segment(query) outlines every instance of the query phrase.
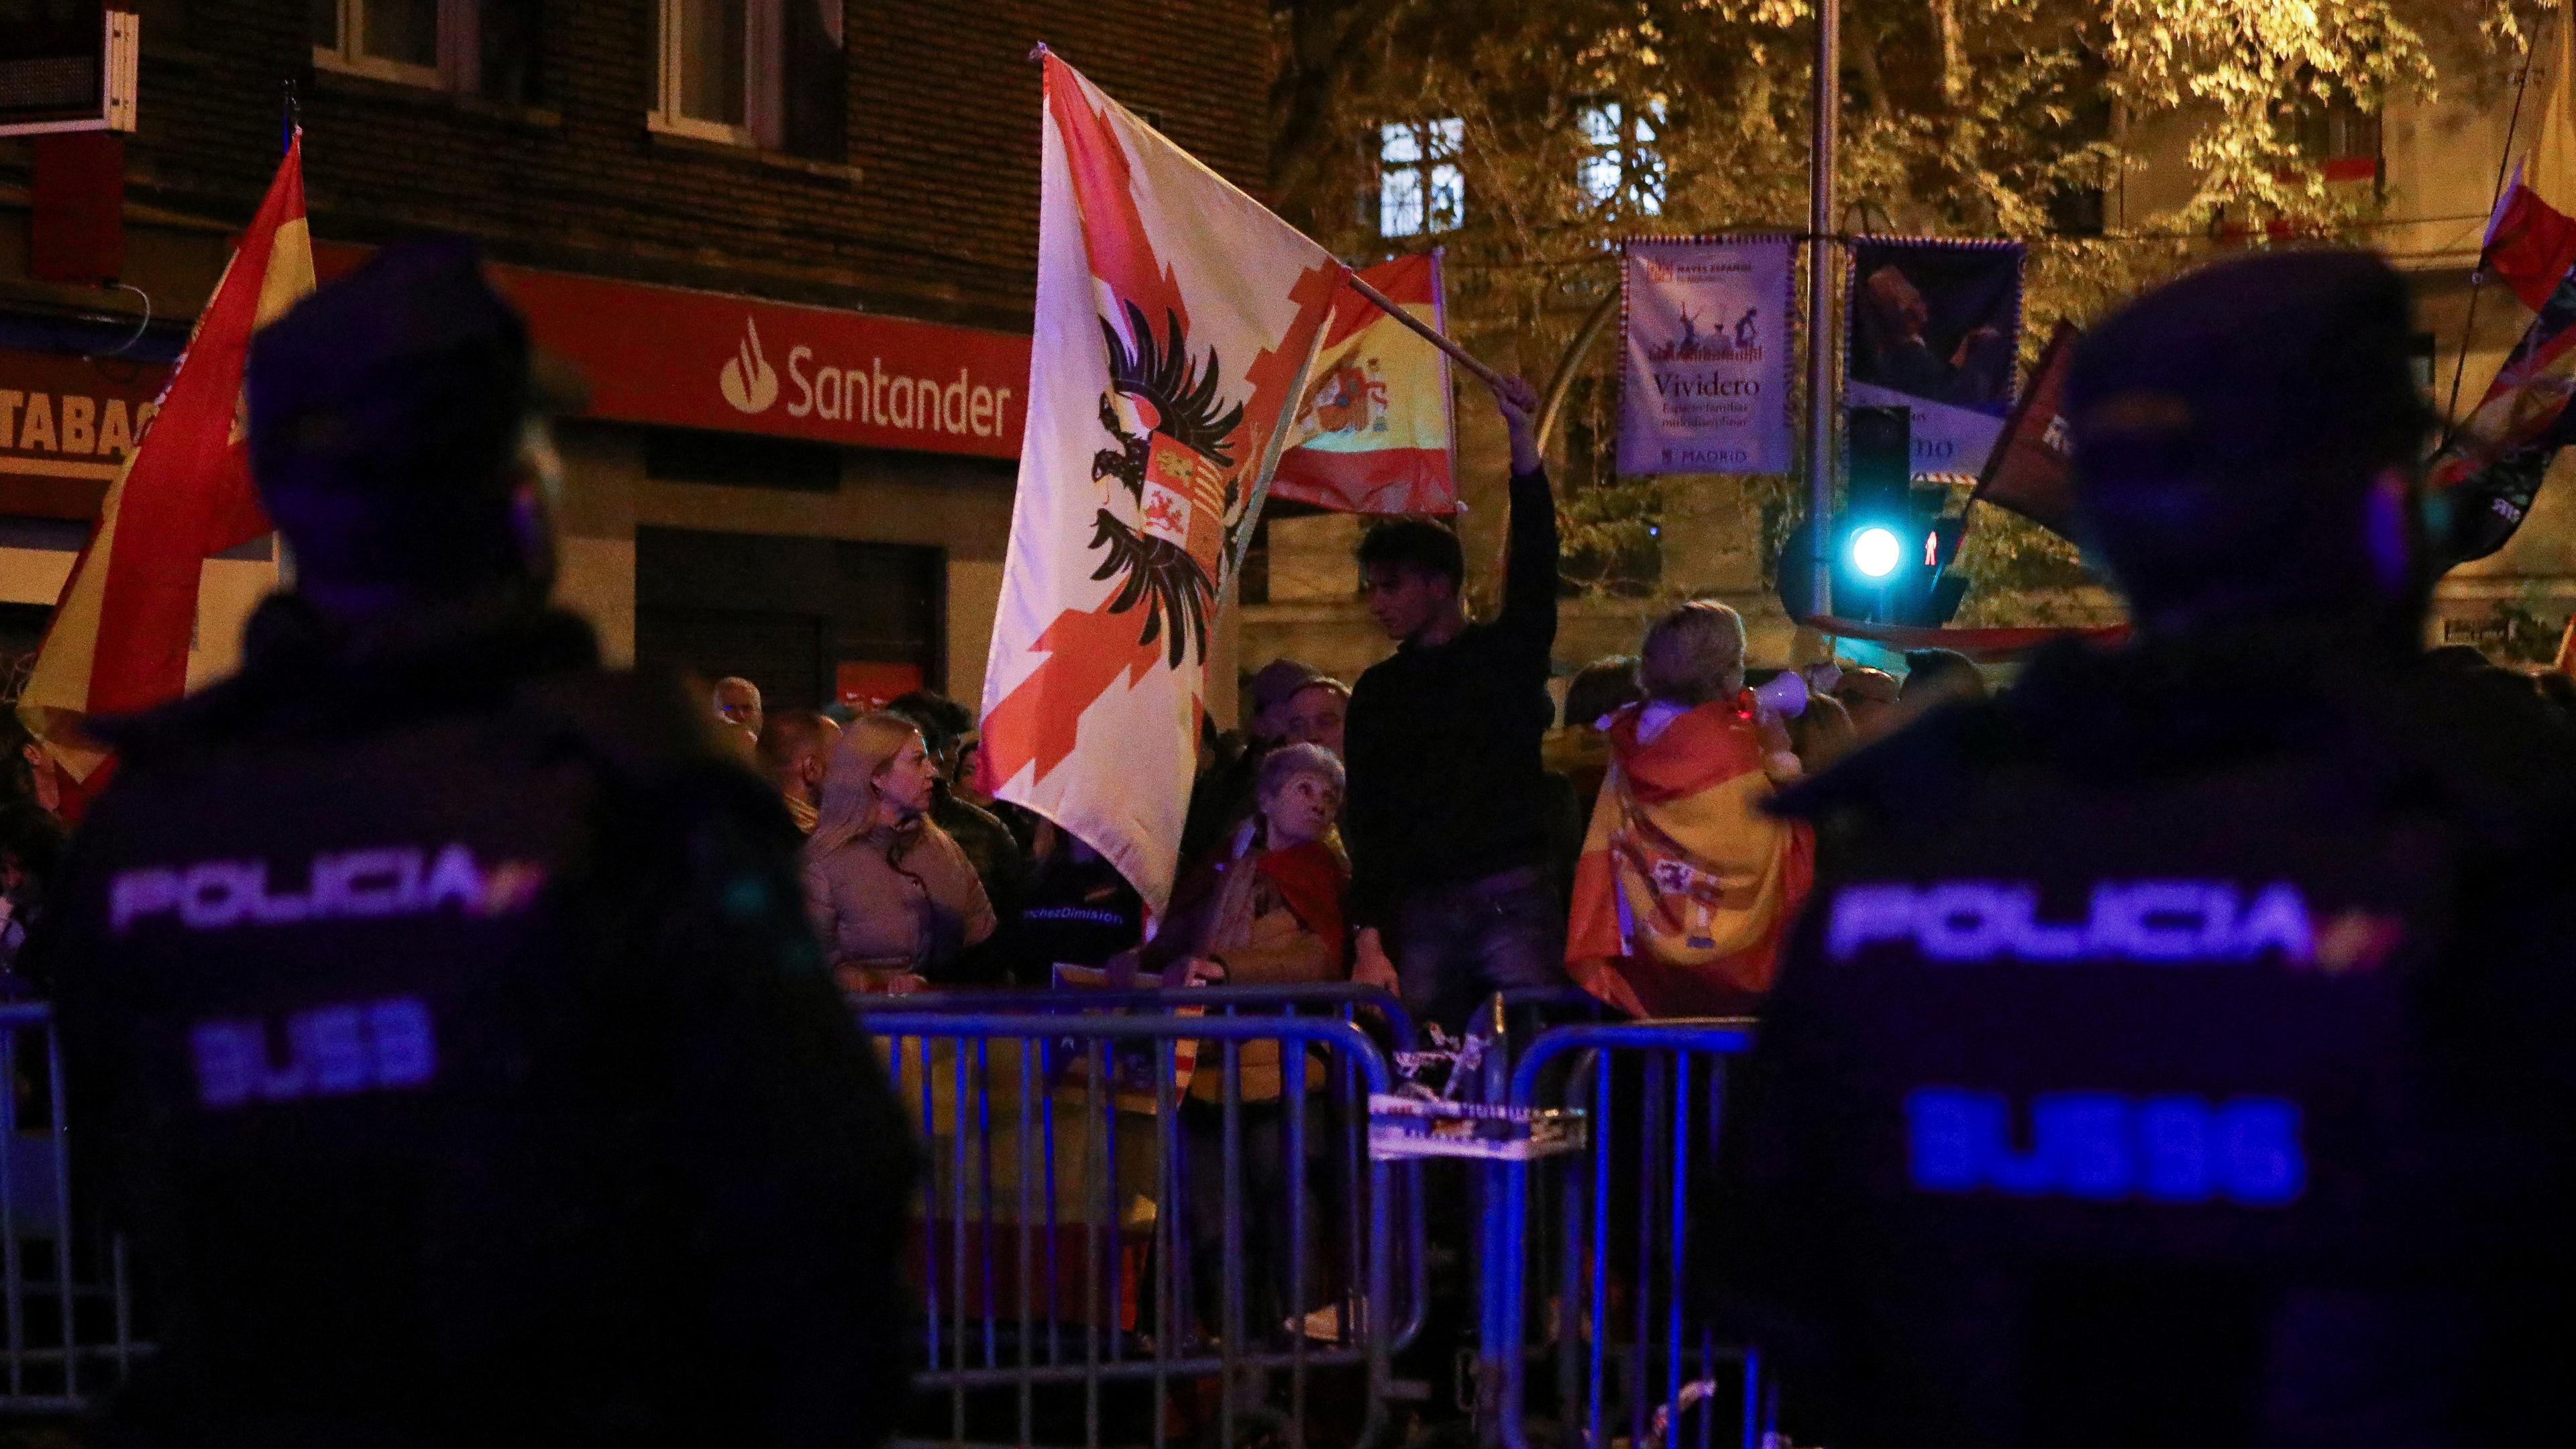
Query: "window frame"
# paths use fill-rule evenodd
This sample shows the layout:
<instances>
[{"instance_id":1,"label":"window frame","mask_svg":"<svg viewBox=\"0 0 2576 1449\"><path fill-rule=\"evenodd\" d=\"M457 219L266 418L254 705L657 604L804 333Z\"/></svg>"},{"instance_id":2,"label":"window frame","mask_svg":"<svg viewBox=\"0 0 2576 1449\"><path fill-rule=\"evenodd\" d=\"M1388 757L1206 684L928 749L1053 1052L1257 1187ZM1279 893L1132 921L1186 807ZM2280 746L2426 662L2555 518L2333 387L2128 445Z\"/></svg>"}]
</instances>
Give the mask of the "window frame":
<instances>
[{"instance_id":1,"label":"window frame","mask_svg":"<svg viewBox=\"0 0 2576 1449\"><path fill-rule=\"evenodd\" d=\"M1576 173L1576 188L1596 210L1621 219L1660 218L1669 202L1669 164L1661 149L1661 139L1669 123L1669 111L1660 96L1639 104L1618 96L1596 96L1577 103L1576 124L1582 150ZM1606 195L1594 189L1592 168L1606 164L1617 171L1616 183ZM1612 116L1613 140L1598 140L1593 118ZM1651 123L1651 133L1641 138L1640 130Z\"/></svg>"},{"instance_id":2,"label":"window frame","mask_svg":"<svg viewBox=\"0 0 2576 1449\"><path fill-rule=\"evenodd\" d=\"M476 92L479 82L479 0L438 0L434 21L436 65L427 66L370 54L363 47L366 10L371 0L333 0L339 31L338 46L312 45L312 60L317 69L424 88L466 94Z\"/></svg>"},{"instance_id":3,"label":"window frame","mask_svg":"<svg viewBox=\"0 0 2576 1449\"><path fill-rule=\"evenodd\" d=\"M1466 212L1463 117L1429 117L1381 122L1369 130L1369 157L1374 176L1367 198L1367 219L1376 237L1385 241L1434 237L1463 228ZM1409 173L1418 197L1419 224L1409 230L1391 230L1386 226L1388 178ZM1390 161L1386 155L1393 133L1400 129L1410 131L1416 153L1411 160ZM1446 214L1435 204L1443 171L1452 179L1452 204Z\"/></svg>"},{"instance_id":4,"label":"window frame","mask_svg":"<svg viewBox=\"0 0 2576 1449\"><path fill-rule=\"evenodd\" d=\"M656 92L647 120L648 128L659 133L756 149L774 149L778 122L762 125L764 113L777 111L777 95L783 82L783 62L776 37L784 20L780 0L745 0L744 47L738 62L742 71L743 121L735 124L687 116L682 108L686 80L683 65L683 0L656 0Z\"/></svg>"}]
</instances>

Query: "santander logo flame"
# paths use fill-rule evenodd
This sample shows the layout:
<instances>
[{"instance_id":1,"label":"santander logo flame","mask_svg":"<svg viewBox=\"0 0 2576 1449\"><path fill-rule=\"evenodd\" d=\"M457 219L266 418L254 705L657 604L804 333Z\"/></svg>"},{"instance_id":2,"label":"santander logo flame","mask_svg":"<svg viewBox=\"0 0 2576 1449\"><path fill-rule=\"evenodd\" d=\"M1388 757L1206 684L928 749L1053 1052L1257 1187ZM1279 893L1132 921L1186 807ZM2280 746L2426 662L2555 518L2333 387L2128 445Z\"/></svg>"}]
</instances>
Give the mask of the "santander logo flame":
<instances>
[{"instance_id":1,"label":"santander logo flame","mask_svg":"<svg viewBox=\"0 0 2576 1449\"><path fill-rule=\"evenodd\" d=\"M771 408L780 389L777 374L764 356L755 322L747 315L745 319L745 338L737 347L737 353L723 365L719 378L720 389L726 401L737 410L746 414L758 414Z\"/></svg>"}]
</instances>

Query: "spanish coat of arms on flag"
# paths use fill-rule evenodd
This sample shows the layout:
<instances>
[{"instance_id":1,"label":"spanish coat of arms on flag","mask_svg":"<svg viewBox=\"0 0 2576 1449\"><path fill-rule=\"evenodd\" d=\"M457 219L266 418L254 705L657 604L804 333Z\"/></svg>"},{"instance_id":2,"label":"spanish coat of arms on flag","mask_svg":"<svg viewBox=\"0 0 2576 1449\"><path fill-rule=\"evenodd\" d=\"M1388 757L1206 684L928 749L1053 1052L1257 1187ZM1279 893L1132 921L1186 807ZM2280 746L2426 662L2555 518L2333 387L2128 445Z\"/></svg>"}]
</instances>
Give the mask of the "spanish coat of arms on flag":
<instances>
[{"instance_id":1,"label":"spanish coat of arms on flag","mask_svg":"<svg viewBox=\"0 0 2576 1449\"><path fill-rule=\"evenodd\" d=\"M1039 267L1029 403L1008 554L986 678L983 763L994 793L1052 819L1108 858L1158 912L1168 899L1205 703L1205 665L1212 619L1247 544L1346 268L1050 55L1046 56Z\"/></svg>"}]
</instances>

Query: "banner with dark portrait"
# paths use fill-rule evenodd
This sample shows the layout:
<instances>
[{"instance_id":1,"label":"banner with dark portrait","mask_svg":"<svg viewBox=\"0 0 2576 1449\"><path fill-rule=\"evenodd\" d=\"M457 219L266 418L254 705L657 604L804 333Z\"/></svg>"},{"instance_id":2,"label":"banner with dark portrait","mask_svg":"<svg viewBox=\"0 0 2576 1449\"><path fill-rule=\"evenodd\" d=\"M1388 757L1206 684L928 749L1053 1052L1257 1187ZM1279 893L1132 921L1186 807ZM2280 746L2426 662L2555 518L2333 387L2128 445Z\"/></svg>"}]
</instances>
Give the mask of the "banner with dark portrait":
<instances>
[{"instance_id":1,"label":"banner with dark portrait","mask_svg":"<svg viewBox=\"0 0 2576 1449\"><path fill-rule=\"evenodd\" d=\"M1847 312L1846 401L1851 406L1901 406L1912 410L1913 474L1974 476L1981 472L2012 408L2020 324L2023 245L2013 242L1864 237L1852 242Z\"/></svg>"}]
</instances>

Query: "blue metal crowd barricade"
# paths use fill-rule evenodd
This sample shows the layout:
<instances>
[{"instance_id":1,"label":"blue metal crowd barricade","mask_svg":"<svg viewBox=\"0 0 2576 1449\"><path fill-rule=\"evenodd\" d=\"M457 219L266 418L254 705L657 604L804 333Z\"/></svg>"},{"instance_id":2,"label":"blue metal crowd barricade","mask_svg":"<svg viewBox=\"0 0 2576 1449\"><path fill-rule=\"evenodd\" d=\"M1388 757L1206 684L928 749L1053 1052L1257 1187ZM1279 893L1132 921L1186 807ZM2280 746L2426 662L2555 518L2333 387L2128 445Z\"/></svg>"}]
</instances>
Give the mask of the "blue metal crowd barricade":
<instances>
[{"instance_id":1,"label":"blue metal crowd barricade","mask_svg":"<svg viewBox=\"0 0 2576 1449\"><path fill-rule=\"evenodd\" d=\"M1744 1445L1759 1443L1763 1417L1758 1355L1725 1345L1691 1311L1693 1192L1718 1137L1727 1059L1751 1045L1749 1023L1725 1022L1582 1023L1553 1027L1521 1046L1509 1081L1508 1104L1516 1108L1575 1107L1589 1118L1583 1148L1564 1156L1489 1165L1482 1211L1483 1262L1478 1407L1483 1442L1525 1449L1531 1364L1553 1362L1554 1420L1566 1449L1609 1445L1622 1436L1633 1446L1711 1444L1727 1379L1740 1386L1736 1417ZM1534 1264L1541 1282L1555 1278L1533 1336L1530 1281Z\"/></svg>"},{"instance_id":2,"label":"blue metal crowd barricade","mask_svg":"<svg viewBox=\"0 0 2576 1449\"><path fill-rule=\"evenodd\" d=\"M1405 1040L1411 1026L1382 994L1350 987L868 998L861 1010L928 1142L929 1170L914 1233L924 1306L915 1387L946 1399L945 1434L916 1422L912 1437L950 1443L1163 1443L1177 1431L1208 1442L1381 1442L1389 1431L1390 1353L1420 1322L1418 1195L1400 1190L1404 1173L1366 1154L1367 1099L1392 1085L1384 1052L1349 1016L1376 1006Z\"/></svg>"},{"instance_id":3,"label":"blue metal crowd barricade","mask_svg":"<svg viewBox=\"0 0 2576 1449\"><path fill-rule=\"evenodd\" d=\"M78 1408L86 1397L122 1379L144 1347L135 1338L122 1245L102 1233L83 1233L73 1212L65 1119L66 1085L51 1008L42 1002L0 1003L0 1412L60 1412Z\"/></svg>"},{"instance_id":4,"label":"blue metal crowd barricade","mask_svg":"<svg viewBox=\"0 0 2576 1449\"><path fill-rule=\"evenodd\" d=\"M897 996L861 996L853 999L864 1012L919 1011L946 1013L1004 1010L1016 1013L1079 1014L1105 1012L1194 1010L1203 1014L1318 1015L1360 1024L1371 1015L1386 1026L1390 1051L1412 1050L1420 1038L1412 1016L1392 992L1342 981L1259 986L1110 989L1084 988L1039 991L1011 988L915 993Z\"/></svg>"}]
</instances>

